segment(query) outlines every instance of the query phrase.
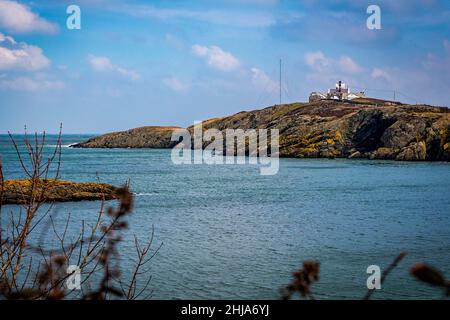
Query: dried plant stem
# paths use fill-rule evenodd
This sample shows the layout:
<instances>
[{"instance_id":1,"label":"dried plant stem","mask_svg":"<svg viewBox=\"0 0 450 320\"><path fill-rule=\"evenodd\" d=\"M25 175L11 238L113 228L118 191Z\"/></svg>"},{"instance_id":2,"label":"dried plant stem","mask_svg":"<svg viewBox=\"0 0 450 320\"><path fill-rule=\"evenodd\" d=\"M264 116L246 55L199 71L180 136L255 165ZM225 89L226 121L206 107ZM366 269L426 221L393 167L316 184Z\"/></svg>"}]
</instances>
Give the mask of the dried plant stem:
<instances>
[{"instance_id":1,"label":"dried plant stem","mask_svg":"<svg viewBox=\"0 0 450 320\"><path fill-rule=\"evenodd\" d=\"M392 262L382 273L380 281L380 284L383 284L388 275L390 274L392 270L396 268L398 265L404 258L407 254L406 252L401 252ZM369 300L375 290L372 289L372 290L369 289L363 299L364 300Z\"/></svg>"}]
</instances>

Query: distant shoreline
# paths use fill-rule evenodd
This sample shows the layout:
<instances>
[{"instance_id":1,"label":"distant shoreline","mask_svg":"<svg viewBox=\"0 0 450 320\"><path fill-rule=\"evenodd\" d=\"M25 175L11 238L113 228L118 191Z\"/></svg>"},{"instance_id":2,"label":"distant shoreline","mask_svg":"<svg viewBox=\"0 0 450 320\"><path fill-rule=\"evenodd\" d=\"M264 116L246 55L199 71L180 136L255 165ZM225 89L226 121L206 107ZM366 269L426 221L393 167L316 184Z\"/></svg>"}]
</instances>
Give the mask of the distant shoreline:
<instances>
[{"instance_id":1,"label":"distant shoreline","mask_svg":"<svg viewBox=\"0 0 450 320\"><path fill-rule=\"evenodd\" d=\"M203 122L203 129L216 128L220 130L227 129L278 129L280 133L280 158L348 158L409 161L450 161L450 109L425 105L380 105L335 101L320 101L311 103L297 103L274 106L248 112L244 111L230 116L210 119ZM73 145L74 148L142 148L165 149L173 147L178 143L170 140L174 130L184 130L178 127L148 126L123 131L104 134ZM193 127L186 128L192 133Z\"/></svg>"}]
</instances>

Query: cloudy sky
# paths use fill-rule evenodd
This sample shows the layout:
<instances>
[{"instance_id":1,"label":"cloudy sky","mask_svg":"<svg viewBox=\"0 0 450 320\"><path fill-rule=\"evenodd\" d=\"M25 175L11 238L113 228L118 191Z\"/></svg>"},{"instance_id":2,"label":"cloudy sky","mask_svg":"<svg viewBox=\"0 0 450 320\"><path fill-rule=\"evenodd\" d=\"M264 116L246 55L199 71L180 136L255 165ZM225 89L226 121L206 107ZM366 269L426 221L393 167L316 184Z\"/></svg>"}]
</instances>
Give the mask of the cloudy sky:
<instances>
[{"instance_id":1,"label":"cloudy sky","mask_svg":"<svg viewBox=\"0 0 450 320\"><path fill-rule=\"evenodd\" d=\"M341 78L354 91L365 90L371 96L392 99L395 89L397 100L450 106L450 1L430 0L327 0L284 1L280 0L169 1L107 0L54 0L26 1L0 0L0 134L8 131L21 132L25 124L31 130L55 132L62 121L65 133L99 133L147 125L191 125L194 121L272 105L278 102L278 66L280 57L283 61L282 102L306 101L310 91L324 91ZM382 30L369 30L366 26L368 4L378 4L381 9ZM81 9L81 30L68 30L66 26L68 4L78 4Z\"/></svg>"}]
</instances>

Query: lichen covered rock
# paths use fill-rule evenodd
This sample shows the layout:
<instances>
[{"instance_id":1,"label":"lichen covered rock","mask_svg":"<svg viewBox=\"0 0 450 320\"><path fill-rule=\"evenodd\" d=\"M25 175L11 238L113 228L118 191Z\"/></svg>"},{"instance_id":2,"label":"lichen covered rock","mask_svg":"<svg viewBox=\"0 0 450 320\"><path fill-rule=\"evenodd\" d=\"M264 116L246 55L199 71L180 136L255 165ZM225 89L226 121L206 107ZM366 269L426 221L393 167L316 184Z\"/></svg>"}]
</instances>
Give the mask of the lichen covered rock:
<instances>
[{"instance_id":1,"label":"lichen covered rock","mask_svg":"<svg viewBox=\"0 0 450 320\"><path fill-rule=\"evenodd\" d=\"M435 107L424 105L394 105L377 100L377 103L359 102L321 101L310 103L297 103L274 106L259 110L240 112L230 116L203 121L203 130L214 128L219 130L230 129L278 129L280 134L279 153L281 157L314 158L322 157L329 158L340 157L415 161L419 160L434 161L450 161L450 109L443 107ZM76 145L78 147L87 147L104 148L113 147L136 148L172 148L175 143L170 140L172 132L181 128L173 127L144 127L123 132L113 133L97 137ZM189 131L193 132L193 127L188 127Z\"/></svg>"},{"instance_id":2,"label":"lichen covered rock","mask_svg":"<svg viewBox=\"0 0 450 320\"><path fill-rule=\"evenodd\" d=\"M116 187L108 184L94 183L86 183L72 182L60 180L48 179L33 180L6 180L0 187L0 202L3 204L22 204L29 203L31 198L38 202L63 202L72 201L95 200L110 200L116 198Z\"/></svg>"},{"instance_id":3,"label":"lichen covered rock","mask_svg":"<svg viewBox=\"0 0 450 320\"><path fill-rule=\"evenodd\" d=\"M80 143L71 146L75 148L168 148L172 147L175 143L170 141L173 131L182 129L178 127L148 126L146 127L136 128L125 131L110 133L96 137Z\"/></svg>"}]
</instances>

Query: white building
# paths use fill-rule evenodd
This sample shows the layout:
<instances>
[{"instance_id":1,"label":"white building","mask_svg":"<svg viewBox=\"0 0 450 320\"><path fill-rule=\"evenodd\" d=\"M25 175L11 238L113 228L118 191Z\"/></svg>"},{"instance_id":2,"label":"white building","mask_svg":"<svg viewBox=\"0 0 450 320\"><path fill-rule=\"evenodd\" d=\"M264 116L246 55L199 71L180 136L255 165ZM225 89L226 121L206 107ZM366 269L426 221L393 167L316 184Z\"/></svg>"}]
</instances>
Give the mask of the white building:
<instances>
[{"instance_id":1,"label":"white building","mask_svg":"<svg viewBox=\"0 0 450 320\"><path fill-rule=\"evenodd\" d=\"M326 94L318 92L312 92L309 97L310 102L318 101L326 99L339 100L353 100L353 99L365 97L365 93L363 92L352 93L346 84L342 81L338 81L333 89L329 89Z\"/></svg>"},{"instance_id":2,"label":"white building","mask_svg":"<svg viewBox=\"0 0 450 320\"><path fill-rule=\"evenodd\" d=\"M323 100L327 98L327 95L324 94L319 92L312 92L309 97L309 102L313 102Z\"/></svg>"},{"instance_id":3,"label":"white building","mask_svg":"<svg viewBox=\"0 0 450 320\"><path fill-rule=\"evenodd\" d=\"M344 100L348 99L349 91L349 89L346 84L341 81L339 81L336 84L334 89L329 89L327 94L327 98L329 99L340 100Z\"/></svg>"},{"instance_id":4,"label":"white building","mask_svg":"<svg viewBox=\"0 0 450 320\"><path fill-rule=\"evenodd\" d=\"M349 93L347 98L348 100L352 100L357 98L361 98L365 97L365 93L363 92L359 92L355 93Z\"/></svg>"}]
</instances>

